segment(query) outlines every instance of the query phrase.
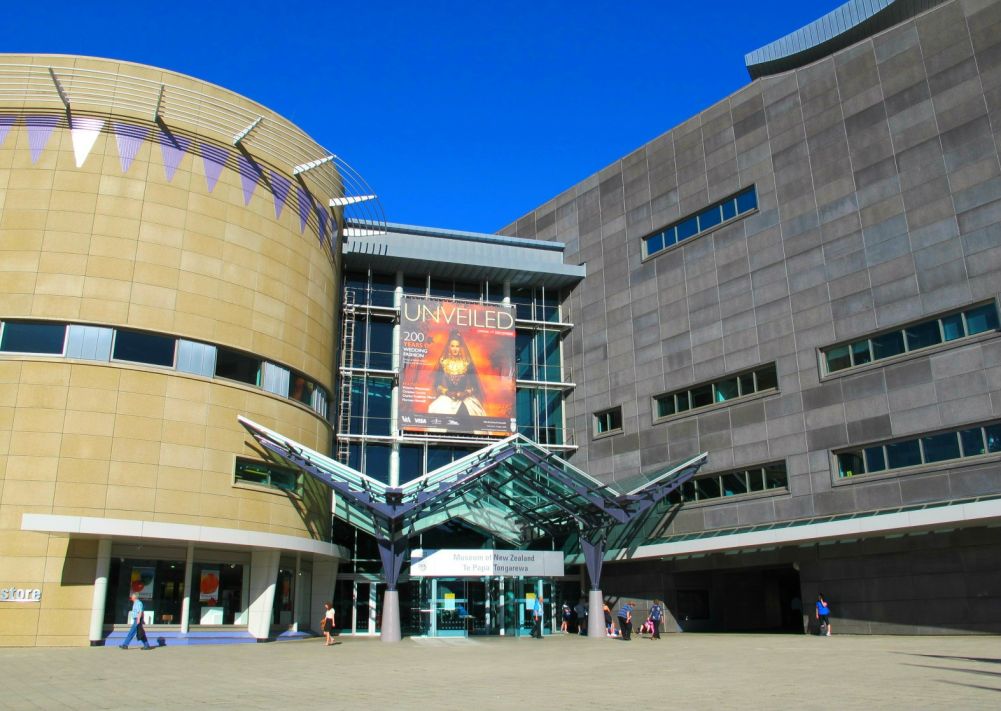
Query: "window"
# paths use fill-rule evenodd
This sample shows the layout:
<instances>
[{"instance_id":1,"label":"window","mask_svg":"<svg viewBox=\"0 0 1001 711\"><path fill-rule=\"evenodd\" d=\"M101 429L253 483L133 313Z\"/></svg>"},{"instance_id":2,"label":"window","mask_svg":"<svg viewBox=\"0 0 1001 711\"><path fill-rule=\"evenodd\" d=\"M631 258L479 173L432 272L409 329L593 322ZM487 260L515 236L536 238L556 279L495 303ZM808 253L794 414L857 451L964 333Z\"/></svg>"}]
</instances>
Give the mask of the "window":
<instances>
[{"instance_id":1,"label":"window","mask_svg":"<svg viewBox=\"0 0 1001 711\"><path fill-rule=\"evenodd\" d=\"M995 304L991 302L936 318L915 323L893 331L824 349L822 353L827 373L831 373L883 359L995 330L999 328L998 312Z\"/></svg>"},{"instance_id":2,"label":"window","mask_svg":"<svg viewBox=\"0 0 1001 711\"><path fill-rule=\"evenodd\" d=\"M654 398L655 418L661 418L685 412L691 409L707 407L711 405L730 401L777 388L777 376L775 364L771 363L765 366L709 383L696 386L688 390L662 394Z\"/></svg>"},{"instance_id":3,"label":"window","mask_svg":"<svg viewBox=\"0 0 1001 711\"><path fill-rule=\"evenodd\" d=\"M303 482L301 473L296 470L284 467L280 467L266 462L242 458L236 458L235 480L239 482L255 484L293 493L301 496Z\"/></svg>"},{"instance_id":4,"label":"window","mask_svg":"<svg viewBox=\"0 0 1001 711\"><path fill-rule=\"evenodd\" d=\"M752 186L735 195L707 207L695 214L684 218L661 230L643 239L643 249L644 257L650 257L678 243L713 229L718 226L748 214L757 208L756 189Z\"/></svg>"},{"instance_id":5,"label":"window","mask_svg":"<svg viewBox=\"0 0 1001 711\"><path fill-rule=\"evenodd\" d=\"M118 330L115 336L112 354L113 359L167 367L173 367L176 345L176 338L145 332Z\"/></svg>"},{"instance_id":6,"label":"window","mask_svg":"<svg viewBox=\"0 0 1001 711\"><path fill-rule=\"evenodd\" d=\"M2 334L0 338L0 351L5 352L44 354L53 355L63 355L66 330L65 324L10 322L4 322Z\"/></svg>"},{"instance_id":7,"label":"window","mask_svg":"<svg viewBox=\"0 0 1001 711\"><path fill-rule=\"evenodd\" d=\"M215 373L216 377L234 380L256 386L260 383L261 360L224 348L218 349Z\"/></svg>"},{"instance_id":8,"label":"window","mask_svg":"<svg viewBox=\"0 0 1001 711\"><path fill-rule=\"evenodd\" d=\"M987 425L929 434L914 438L871 445L862 449L836 452L838 478L847 478L860 475L880 473L885 471L981 456L987 454L1001 453L1001 422Z\"/></svg>"},{"instance_id":9,"label":"window","mask_svg":"<svg viewBox=\"0 0 1001 711\"><path fill-rule=\"evenodd\" d=\"M720 499L746 494L787 488L787 470L784 462L775 462L756 467L700 476L686 482L682 487L671 494L668 500L673 503L685 502L692 503Z\"/></svg>"},{"instance_id":10,"label":"window","mask_svg":"<svg viewBox=\"0 0 1001 711\"><path fill-rule=\"evenodd\" d=\"M594 420L594 433L596 436L610 434L622 431L622 415L621 406L595 413L593 416Z\"/></svg>"}]
</instances>

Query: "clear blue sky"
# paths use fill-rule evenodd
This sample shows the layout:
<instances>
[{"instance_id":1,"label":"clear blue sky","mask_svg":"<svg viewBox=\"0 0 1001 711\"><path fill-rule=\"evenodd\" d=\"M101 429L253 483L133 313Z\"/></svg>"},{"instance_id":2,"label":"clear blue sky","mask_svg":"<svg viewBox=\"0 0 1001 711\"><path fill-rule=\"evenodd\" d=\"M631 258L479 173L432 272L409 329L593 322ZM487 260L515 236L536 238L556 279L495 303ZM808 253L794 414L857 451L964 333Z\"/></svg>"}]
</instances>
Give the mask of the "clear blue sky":
<instances>
[{"instance_id":1,"label":"clear blue sky","mask_svg":"<svg viewBox=\"0 0 1001 711\"><path fill-rule=\"evenodd\" d=\"M742 55L808 23L839 5L839 0L764 0L569 2L532 1L316 2L248 1L54 2L6 2L0 31L2 51L84 54L122 59L163 67L211 81L261 102L290 119L354 167L378 193L389 221L491 233L747 83Z\"/></svg>"}]
</instances>

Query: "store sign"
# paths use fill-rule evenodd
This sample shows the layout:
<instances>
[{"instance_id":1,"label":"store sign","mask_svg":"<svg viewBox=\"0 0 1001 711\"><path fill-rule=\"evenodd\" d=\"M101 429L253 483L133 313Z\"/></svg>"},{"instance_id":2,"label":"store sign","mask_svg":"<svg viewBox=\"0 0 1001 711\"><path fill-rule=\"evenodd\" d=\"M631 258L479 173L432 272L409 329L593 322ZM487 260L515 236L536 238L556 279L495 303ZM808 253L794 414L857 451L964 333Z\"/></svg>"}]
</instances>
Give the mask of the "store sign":
<instances>
[{"instance_id":1,"label":"store sign","mask_svg":"<svg viewBox=\"0 0 1001 711\"><path fill-rule=\"evenodd\" d=\"M502 304L462 302L405 296L401 303L400 346L401 361L399 415L401 428L408 431L469 433L505 436L516 432L515 409L515 324L514 307Z\"/></svg>"},{"instance_id":2,"label":"store sign","mask_svg":"<svg viewBox=\"0 0 1001 711\"><path fill-rule=\"evenodd\" d=\"M554 577L564 575L564 554L560 551L470 550L458 549L424 550L416 549L411 554L411 577L474 577L505 576Z\"/></svg>"},{"instance_id":3,"label":"store sign","mask_svg":"<svg viewBox=\"0 0 1001 711\"><path fill-rule=\"evenodd\" d=\"M41 589L35 588L22 588L9 587L5 588L0 588L0 602L40 602L42 593Z\"/></svg>"}]
</instances>

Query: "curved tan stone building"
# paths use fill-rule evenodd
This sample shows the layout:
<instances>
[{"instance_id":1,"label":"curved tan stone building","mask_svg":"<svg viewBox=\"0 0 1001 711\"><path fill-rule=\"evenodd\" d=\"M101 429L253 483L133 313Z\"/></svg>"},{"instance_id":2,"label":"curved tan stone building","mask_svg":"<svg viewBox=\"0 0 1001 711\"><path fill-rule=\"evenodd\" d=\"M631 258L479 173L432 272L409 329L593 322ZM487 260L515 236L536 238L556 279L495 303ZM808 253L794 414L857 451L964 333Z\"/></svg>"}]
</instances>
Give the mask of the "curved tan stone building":
<instances>
[{"instance_id":1,"label":"curved tan stone building","mask_svg":"<svg viewBox=\"0 0 1001 711\"><path fill-rule=\"evenodd\" d=\"M362 183L295 125L268 109L214 85L152 67L79 57L0 55L0 576L0 645L80 645L116 641L128 619L128 592L138 591L158 635L192 643L204 637L266 638L308 627L334 584L340 548L329 543L330 492L266 461L236 420L242 414L324 452L332 434L326 415L333 385L334 329L339 276L336 249L345 197Z\"/></svg>"}]
</instances>

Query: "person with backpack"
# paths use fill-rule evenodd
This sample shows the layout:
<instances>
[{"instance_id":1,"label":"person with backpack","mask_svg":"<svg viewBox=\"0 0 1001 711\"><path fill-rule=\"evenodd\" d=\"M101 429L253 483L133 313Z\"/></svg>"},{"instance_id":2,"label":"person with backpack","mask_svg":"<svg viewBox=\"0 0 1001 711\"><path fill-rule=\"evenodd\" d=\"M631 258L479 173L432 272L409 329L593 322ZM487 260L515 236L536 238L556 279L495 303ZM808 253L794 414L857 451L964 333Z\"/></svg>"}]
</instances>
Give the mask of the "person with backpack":
<instances>
[{"instance_id":1,"label":"person with backpack","mask_svg":"<svg viewBox=\"0 0 1001 711\"><path fill-rule=\"evenodd\" d=\"M831 636L831 627L829 618L830 614L830 608L823 594L821 592L816 603L816 618L819 622L820 626L820 634L823 636Z\"/></svg>"}]
</instances>

